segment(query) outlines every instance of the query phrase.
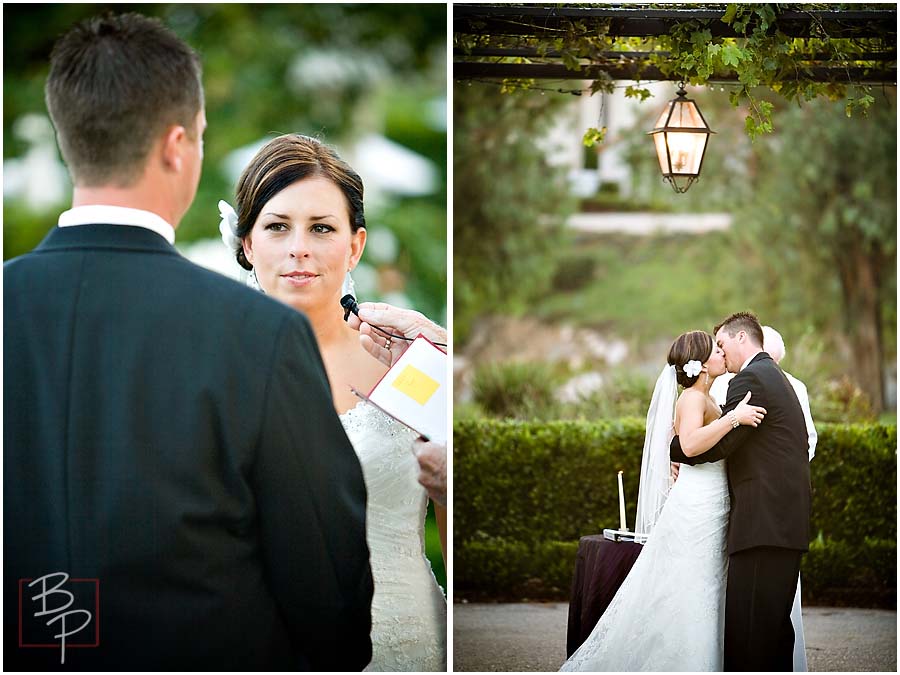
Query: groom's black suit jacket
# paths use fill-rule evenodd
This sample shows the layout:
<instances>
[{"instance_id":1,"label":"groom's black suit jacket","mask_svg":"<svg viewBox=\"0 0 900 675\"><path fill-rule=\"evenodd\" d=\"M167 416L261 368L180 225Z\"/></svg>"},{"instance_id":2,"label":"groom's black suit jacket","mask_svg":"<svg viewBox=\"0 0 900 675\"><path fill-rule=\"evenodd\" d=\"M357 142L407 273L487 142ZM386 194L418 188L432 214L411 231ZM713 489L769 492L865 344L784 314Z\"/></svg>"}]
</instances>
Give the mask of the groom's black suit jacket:
<instances>
[{"instance_id":1,"label":"groom's black suit jacket","mask_svg":"<svg viewBox=\"0 0 900 675\"><path fill-rule=\"evenodd\" d=\"M33 252L4 264L4 577L5 669L60 669L60 650L18 646L45 643L60 621L40 633L32 590L18 581L56 572L97 582L70 582L69 588L91 591L78 604L86 610L99 598L97 625L68 639L68 644L92 642L99 627L99 646L66 649L66 669L127 670L360 670L370 661L370 607L373 588L365 534L365 489L360 465L336 415L318 347L306 319L299 313L240 284L188 262L159 235L141 227L98 224L54 229ZM65 603L59 596L48 598L48 609ZM18 634L20 611L25 614L24 635ZM69 631L82 622L77 616L69 620Z\"/></svg>"},{"instance_id":2,"label":"groom's black suit jacket","mask_svg":"<svg viewBox=\"0 0 900 675\"><path fill-rule=\"evenodd\" d=\"M727 457L727 472L731 497L728 543L728 554L759 546L768 546L807 551L810 534L810 479L808 457L808 440L803 413L795 391L779 367L767 353L761 351L729 384L724 413L732 411L749 391L753 392L749 403L764 407L767 412L762 423L757 427L743 425L732 430L707 452L692 458L683 454L677 435L672 441L670 454L672 461L692 465L720 460Z\"/></svg>"}]
</instances>

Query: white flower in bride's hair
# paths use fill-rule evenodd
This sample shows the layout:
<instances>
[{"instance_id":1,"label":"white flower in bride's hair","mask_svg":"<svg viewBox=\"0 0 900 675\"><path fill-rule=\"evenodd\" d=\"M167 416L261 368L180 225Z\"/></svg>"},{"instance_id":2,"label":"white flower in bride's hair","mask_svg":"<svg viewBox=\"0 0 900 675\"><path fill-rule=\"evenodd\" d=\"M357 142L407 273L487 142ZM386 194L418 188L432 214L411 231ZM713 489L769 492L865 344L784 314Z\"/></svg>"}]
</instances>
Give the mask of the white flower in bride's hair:
<instances>
[{"instance_id":1,"label":"white flower in bride's hair","mask_svg":"<svg viewBox=\"0 0 900 675\"><path fill-rule=\"evenodd\" d=\"M233 253L237 252L241 245L241 241L237 234L238 217L232 206L223 200L219 200L218 205L221 220L219 229L223 243Z\"/></svg>"},{"instance_id":2,"label":"white flower in bride's hair","mask_svg":"<svg viewBox=\"0 0 900 675\"><path fill-rule=\"evenodd\" d=\"M684 365L683 369L685 373L688 377L694 377L698 375L701 371L701 363L697 360L690 360Z\"/></svg>"}]
</instances>

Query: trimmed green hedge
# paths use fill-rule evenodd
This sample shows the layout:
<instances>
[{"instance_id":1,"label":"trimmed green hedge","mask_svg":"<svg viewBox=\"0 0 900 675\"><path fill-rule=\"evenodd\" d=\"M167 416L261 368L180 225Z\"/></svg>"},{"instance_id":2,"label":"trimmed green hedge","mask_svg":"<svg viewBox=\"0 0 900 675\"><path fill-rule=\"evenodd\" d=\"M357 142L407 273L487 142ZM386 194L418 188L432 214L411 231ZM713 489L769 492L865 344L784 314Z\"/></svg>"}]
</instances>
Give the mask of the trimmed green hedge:
<instances>
[{"instance_id":1,"label":"trimmed green hedge","mask_svg":"<svg viewBox=\"0 0 900 675\"><path fill-rule=\"evenodd\" d=\"M645 421L626 418L599 422L573 421L538 423L468 419L454 424L454 590L460 597L529 598L568 598L579 537L619 525L616 471L623 470L629 524L634 524ZM896 607L896 485L897 448L896 425L837 425L819 424L819 441L810 472L813 489L812 531L815 538L803 562L804 598L811 602Z\"/></svg>"}]
</instances>

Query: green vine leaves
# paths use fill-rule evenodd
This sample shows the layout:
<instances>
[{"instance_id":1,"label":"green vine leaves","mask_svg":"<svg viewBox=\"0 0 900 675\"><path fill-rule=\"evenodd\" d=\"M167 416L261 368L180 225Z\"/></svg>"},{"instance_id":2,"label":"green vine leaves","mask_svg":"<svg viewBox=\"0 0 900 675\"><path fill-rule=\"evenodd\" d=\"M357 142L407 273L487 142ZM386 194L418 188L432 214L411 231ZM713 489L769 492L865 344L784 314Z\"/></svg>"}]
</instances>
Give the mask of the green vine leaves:
<instances>
[{"instance_id":1,"label":"green vine leaves","mask_svg":"<svg viewBox=\"0 0 900 675\"><path fill-rule=\"evenodd\" d=\"M729 3L720 19L692 19L676 23L667 35L648 38L610 36L609 20L590 24L575 20L564 23L549 36L527 37L480 35L457 36L457 46L464 50L476 46L533 47L539 61L550 56L562 62L569 71L580 72L586 63L602 63L609 60L607 52L622 52L621 58L628 59L628 52L642 52L642 58L632 59L637 69L635 84L626 87L624 96L642 101L651 97L651 91L640 84L644 70L652 65L667 77L694 85L722 82L724 77L737 78L728 97L732 105L746 108L745 129L751 139L773 131L774 104L762 98L766 90L773 92L789 102L799 104L822 96L834 101L844 99L847 117L859 112L865 114L874 101L870 86L854 80L850 71L877 67L876 62L864 60L860 55L894 44L892 35L881 38L833 38L811 12L810 36L801 38L788 36L778 29L778 13L785 9L803 7L795 5ZM813 69L824 62L831 68L845 69L847 76L831 82L817 81ZM614 81L604 73L590 85L590 94L614 91ZM729 24L738 37L714 37L710 27L719 21ZM605 131L591 127L584 135L584 144L590 146L602 141ZM537 87L533 81L504 82L504 92ZM515 61L531 63L533 59L519 57Z\"/></svg>"},{"instance_id":2,"label":"green vine leaves","mask_svg":"<svg viewBox=\"0 0 900 675\"><path fill-rule=\"evenodd\" d=\"M729 24L743 38L713 38L708 26L710 21L689 21L677 25L669 35L658 38L659 46L671 53L667 59L654 54L651 58L664 74L681 76L689 84L702 85L715 78L716 74L730 71L737 75L739 87L730 93L729 100L735 108L746 102L749 112L745 119L745 130L751 139L774 130L772 119L774 104L760 99L753 92L754 88L765 87L791 102L809 101L821 96L834 100L846 99L846 113L849 117L857 110L865 113L874 101L870 86L853 83L848 76L848 82L817 82L813 80L810 62L825 53L830 63L848 66L851 62L850 54L859 50L858 41L847 39L830 39L821 24L814 24L812 37L806 38L791 38L775 28L776 15L775 4L729 4L721 21Z\"/></svg>"}]
</instances>

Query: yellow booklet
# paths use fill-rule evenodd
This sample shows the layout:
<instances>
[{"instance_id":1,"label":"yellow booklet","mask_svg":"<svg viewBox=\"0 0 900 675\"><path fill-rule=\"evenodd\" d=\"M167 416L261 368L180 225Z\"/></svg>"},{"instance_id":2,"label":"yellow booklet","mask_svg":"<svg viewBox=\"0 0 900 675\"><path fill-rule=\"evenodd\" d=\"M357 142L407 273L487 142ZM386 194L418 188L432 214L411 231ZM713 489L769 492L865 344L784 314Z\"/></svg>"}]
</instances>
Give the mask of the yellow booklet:
<instances>
[{"instance_id":1,"label":"yellow booklet","mask_svg":"<svg viewBox=\"0 0 900 675\"><path fill-rule=\"evenodd\" d=\"M431 441L446 444L448 437L447 400L447 354L420 334L376 385L367 396L353 389L356 395L374 405L385 413Z\"/></svg>"}]
</instances>

